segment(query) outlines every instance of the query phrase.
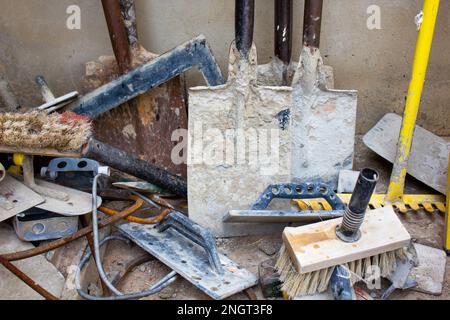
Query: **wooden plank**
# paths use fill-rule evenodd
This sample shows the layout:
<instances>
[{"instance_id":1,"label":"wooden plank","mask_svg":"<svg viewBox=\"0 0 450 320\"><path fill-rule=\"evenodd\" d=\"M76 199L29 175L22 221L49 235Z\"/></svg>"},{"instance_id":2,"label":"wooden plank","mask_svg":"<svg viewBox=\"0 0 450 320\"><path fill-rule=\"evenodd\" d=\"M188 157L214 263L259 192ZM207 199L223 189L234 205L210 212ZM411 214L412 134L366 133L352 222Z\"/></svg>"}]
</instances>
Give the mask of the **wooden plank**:
<instances>
[{"instance_id":1,"label":"wooden plank","mask_svg":"<svg viewBox=\"0 0 450 320\"><path fill-rule=\"evenodd\" d=\"M0 222L10 218L18 214L38 205L43 203L45 199L30 189L22 183L7 174L0 184Z\"/></svg>"},{"instance_id":2,"label":"wooden plank","mask_svg":"<svg viewBox=\"0 0 450 320\"><path fill-rule=\"evenodd\" d=\"M170 229L160 233L156 230L154 226L148 226L130 223L119 225L119 230L134 241L139 246L175 271L198 288L214 299L219 300L224 299L244 290L254 286L258 283L258 277L240 266L224 255L218 254L224 270L224 274L220 275L213 271L210 265L206 251L202 248L174 230Z\"/></svg>"},{"instance_id":3,"label":"wooden plank","mask_svg":"<svg viewBox=\"0 0 450 320\"><path fill-rule=\"evenodd\" d=\"M81 151L61 151L54 149L39 149L19 147L4 146L0 146L0 153L8 153L10 154L15 153L19 153L27 155L34 155L50 157L61 157L78 158L82 157L81 155Z\"/></svg>"},{"instance_id":4,"label":"wooden plank","mask_svg":"<svg viewBox=\"0 0 450 320\"><path fill-rule=\"evenodd\" d=\"M362 237L357 243L346 243L337 238L335 231L337 226L342 222L342 218L327 221L296 228L286 228L283 234L283 239L290 256L292 262L298 272L303 273L307 273L330 267L373 256L386 252L397 250L408 245L411 241L411 237L397 216L392 207L388 206L377 210L369 211L361 228Z\"/></svg>"},{"instance_id":5,"label":"wooden plank","mask_svg":"<svg viewBox=\"0 0 450 320\"><path fill-rule=\"evenodd\" d=\"M408 163L408 173L417 179L443 194L446 192L448 163L449 159L450 145L447 141L416 125L415 129L410 157ZM373 128L364 136L363 140L366 146L393 164L396 156L397 146L402 120L401 116L391 113L385 115L374 128Z\"/></svg>"},{"instance_id":6,"label":"wooden plank","mask_svg":"<svg viewBox=\"0 0 450 320\"><path fill-rule=\"evenodd\" d=\"M92 211L92 195L89 193L83 192L76 189L66 187L45 181L36 179L35 181L37 185L43 187L56 190L65 193L69 195L69 199L65 201L60 200L49 197L44 196L45 202L37 207L38 208L66 216L77 216L86 214ZM97 205L100 206L102 202L101 198L97 196Z\"/></svg>"}]
</instances>

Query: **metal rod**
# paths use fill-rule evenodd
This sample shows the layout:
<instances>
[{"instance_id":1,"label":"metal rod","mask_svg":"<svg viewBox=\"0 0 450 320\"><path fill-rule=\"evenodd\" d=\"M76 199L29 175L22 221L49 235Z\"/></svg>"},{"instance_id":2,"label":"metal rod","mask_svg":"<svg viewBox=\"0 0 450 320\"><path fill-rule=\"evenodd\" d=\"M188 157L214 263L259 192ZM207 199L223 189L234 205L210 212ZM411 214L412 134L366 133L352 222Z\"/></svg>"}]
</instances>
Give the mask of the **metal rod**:
<instances>
[{"instance_id":1,"label":"metal rod","mask_svg":"<svg viewBox=\"0 0 450 320\"><path fill-rule=\"evenodd\" d=\"M305 0L304 22L303 35L303 42L304 46L316 48L320 48L320 41L322 18L323 0Z\"/></svg>"},{"instance_id":2,"label":"metal rod","mask_svg":"<svg viewBox=\"0 0 450 320\"><path fill-rule=\"evenodd\" d=\"M44 103L45 101L46 103L54 101L56 99L54 95L48 85L44 77L40 75L35 78L35 80L36 82L39 87L39 88L44 99Z\"/></svg>"},{"instance_id":3,"label":"metal rod","mask_svg":"<svg viewBox=\"0 0 450 320\"><path fill-rule=\"evenodd\" d=\"M292 55L292 37L293 15L293 0L275 0L275 56L279 58L285 65L289 65L291 61Z\"/></svg>"},{"instance_id":4,"label":"metal rod","mask_svg":"<svg viewBox=\"0 0 450 320\"><path fill-rule=\"evenodd\" d=\"M187 197L187 183L185 179L179 176L173 174L165 170L153 165L146 161L134 157L123 151L101 142L94 139L91 139L85 147L83 154L84 157L94 159L106 165L136 177L155 184L168 191L180 196Z\"/></svg>"},{"instance_id":5,"label":"metal rod","mask_svg":"<svg viewBox=\"0 0 450 320\"><path fill-rule=\"evenodd\" d=\"M43 297L48 300L57 300L59 299L38 284L32 279L15 266L9 261L3 257L1 255L0 257L0 263L7 269L26 284L27 285Z\"/></svg>"},{"instance_id":6,"label":"metal rod","mask_svg":"<svg viewBox=\"0 0 450 320\"><path fill-rule=\"evenodd\" d=\"M102 0L102 4L109 32L111 41L116 59L120 70L122 74L128 73L131 69L132 63L132 57L129 45L128 35L125 26L122 14L119 0Z\"/></svg>"},{"instance_id":7,"label":"metal rod","mask_svg":"<svg viewBox=\"0 0 450 320\"><path fill-rule=\"evenodd\" d=\"M254 16L255 0L236 0L235 5L235 34L236 46L240 53L246 58L248 58L248 55L253 43L254 21Z\"/></svg>"}]
</instances>

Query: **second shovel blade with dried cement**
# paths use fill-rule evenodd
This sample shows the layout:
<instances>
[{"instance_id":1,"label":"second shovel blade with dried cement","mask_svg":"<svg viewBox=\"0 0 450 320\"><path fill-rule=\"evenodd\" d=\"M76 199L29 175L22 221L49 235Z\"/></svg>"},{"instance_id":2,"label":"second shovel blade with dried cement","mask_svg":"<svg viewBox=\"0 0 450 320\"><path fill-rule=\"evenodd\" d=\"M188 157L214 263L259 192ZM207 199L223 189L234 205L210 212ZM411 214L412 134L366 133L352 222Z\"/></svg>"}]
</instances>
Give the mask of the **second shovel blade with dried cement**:
<instances>
[{"instance_id":1,"label":"second shovel blade with dried cement","mask_svg":"<svg viewBox=\"0 0 450 320\"><path fill-rule=\"evenodd\" d=\"M324 68L319 49L305 46L302 51L297 70L293 80L293 109L292 113L293 141L292 168L293 180L302 182L319 180L328 183L333 187L337 187L338 175L341 170L353 168L357 101L357 91L351 90L340 90L330 89L327 85L330 77L329 68Z\"/></svg>"},{"instance_id":2,"label":"second shovel blade with dried cement","mask_svg":"<svg viewBox=\"0 0 450 320\"><path fill-rule=\"evenodd\" d=\"M235 236L266 233L282 230L283 225L251 224L225 224L222 220L231 209L250 208L254 201L271 183L290 180L291 162L291 142L290 111L292 103L292 89L287 87L274 87L258 86L256 73L257 59L255 46L251 50L249 60L243 59L233 43L231 49L228 81L226 85L210 88L206 87L192 88L189 93L189 121L190 141L188 151L188 189L189 215L192 220L212 230L216 236Z\"/></svg>"},{"instance_id":3,"label":"second shovel blade with dried cement","mask_svg":"<svg viewBox=\"0 0 450 320\"><path fill-rule=\"evenodd\" d=\"M416 125L414 133L412 147L410 157L408 163L408 173L419 180L441 193L445 194L447 189L447 175L450 144L444 139ZM363 138L364 144L369 148L387 160L393 163L395 159L397 150L397 144L402 123L402 117L396 114L391 113L385 115Z\"/></svg>"}]
</instances>

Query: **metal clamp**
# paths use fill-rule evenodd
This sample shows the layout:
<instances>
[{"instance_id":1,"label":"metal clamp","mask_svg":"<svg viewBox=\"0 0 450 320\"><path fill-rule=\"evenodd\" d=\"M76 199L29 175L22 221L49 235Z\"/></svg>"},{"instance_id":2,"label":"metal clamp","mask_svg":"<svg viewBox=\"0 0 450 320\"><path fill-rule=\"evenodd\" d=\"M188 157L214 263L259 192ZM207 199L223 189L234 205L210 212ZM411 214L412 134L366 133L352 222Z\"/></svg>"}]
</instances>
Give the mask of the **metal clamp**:
<instances>
[{"instance_id":1,"label":"metal clamp","mask_svg":"<svg viewBox=\"0 0 450 320\"><path fill-rule=\"evenodd\" d=\"M176 211L173 211L161 222L156 226L158 232L162 233L170 228L172 228L187 238L203 248L207 252L209 261L211 265L217 273L222 275L224 273L217 249L214 236L210 231L193 222L181 213Z\"/></svg>"},{"instance_id":2,"label":"metal clamp","mask_svg":"<svg viewBox=\"0 0 450 320\"><path fill-rule=\"evenodd\" d=\"M41 176L45 178L49 178L55 180L58 176L58 172L93 172L94 175L101 174L110 175L110 168L108 167L102 166L96 161L88 159L60 158L51 160L48 167L41 167Z\"/></svg>"}]
</instances>

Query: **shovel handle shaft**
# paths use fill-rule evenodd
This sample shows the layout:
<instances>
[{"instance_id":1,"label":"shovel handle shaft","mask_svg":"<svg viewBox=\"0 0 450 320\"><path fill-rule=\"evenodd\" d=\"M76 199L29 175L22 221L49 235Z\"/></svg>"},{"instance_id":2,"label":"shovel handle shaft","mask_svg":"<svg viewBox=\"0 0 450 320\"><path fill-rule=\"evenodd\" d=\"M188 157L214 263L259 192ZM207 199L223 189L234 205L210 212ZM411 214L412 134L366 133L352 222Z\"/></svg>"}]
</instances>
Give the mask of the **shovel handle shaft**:
<instances>
[{"instance_id":1,"label":"shovel handle shaft","mask_svg":"<svg viewBox=\"0 0 450 320\"><path fill-rule=\"evenodd\" d=\"M440 0L425 0L423 8L423 21L419 30L413 66L412 77L408 92L399 139L397 147L397 151L386 201L391 202L401 201L403 197L406 176L408 169L408 162L410 154L415 127L425 80L433 39L436 22L439 9Z\"/></svg>"},{"instance_id":2,"label":"shovel handle shaft","mask_svg":"<svg viewBox=\"0 0 450 320\"><path fill-rule=\"evenodd\" d=\"M292 55L292 40L293 6L293 0L275 0L275 56L278 57L286 66L290 63Z\"/></svg>"},{"instance_id":3,"label":"shovel handle shaft","mask_svg":"<svg viewBox=\"0 0 450 320\"><path fill-rule=\"evenodd\" d=\"M303 37L303 42L304 46L316 48L320 48L320 41L322 18L323 0L305 0L304 20Z\"/></svg>"},{"instance_id":4,"label":"shovel handle shaft","mask_svg":"<svg viewBox=\"0 0 450 320\"><path fill-rule=\"evenodd\" d=\"M136 46L138 43L138 37L136 17L135 2L134 0L120 0L120 4L125 26L128 36L129 45L132 47Z\"/></svg>"},{"instance_id":5,"label":"shovel handle shaft","mask_svg":"<svg viewBox=\"0 0 450 320\"><path fill-rule=\"evenodd\" d=\"M111 41L116 59L119 66L120 72L123 74L128 73L132 68L132 58L128 40L128 36L123 19L119 0L102 0L102 3L107 24L110 36Z\"/></svg>"},{"instance_id":6,"label":"shovel handle shaft","mask_svg":"<svg viewBox=\"0 0 450 320\"><path fill-rule=\"evenodd\" d=\"M240 53L246 58L248 58L248 55L253 43L254 20L254 16L255 0L236 0L235 5L235 34L236 46Z\"/></svg>"}]
</instances>

